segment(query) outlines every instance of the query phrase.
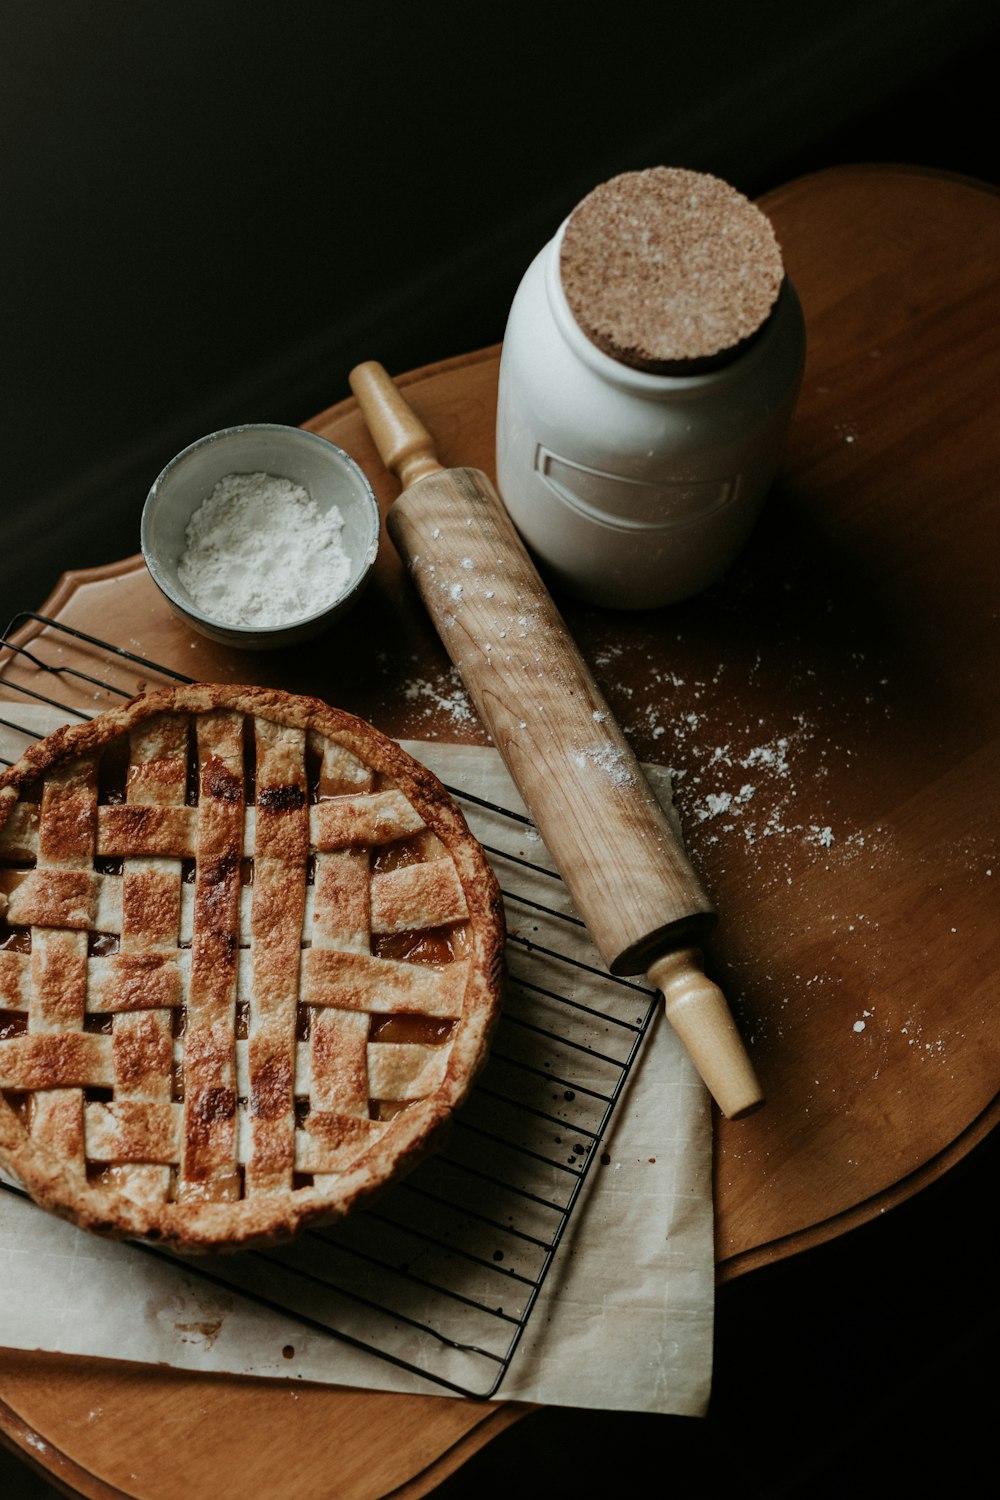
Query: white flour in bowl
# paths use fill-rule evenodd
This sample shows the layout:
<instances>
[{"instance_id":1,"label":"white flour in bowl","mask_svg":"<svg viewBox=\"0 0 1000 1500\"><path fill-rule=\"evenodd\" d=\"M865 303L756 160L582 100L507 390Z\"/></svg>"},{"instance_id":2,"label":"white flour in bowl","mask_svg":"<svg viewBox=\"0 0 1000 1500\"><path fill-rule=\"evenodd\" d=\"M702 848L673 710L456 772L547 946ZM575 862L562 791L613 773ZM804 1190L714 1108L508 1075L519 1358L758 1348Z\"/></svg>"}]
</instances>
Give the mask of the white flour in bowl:
<instances>
[{"instance_id":1,"label":"white flour in bowl","mask_svg":"<svg viewBox=\"0 0 1000 1500\"><path fill-rule=\"evenodd\" d=\"M192 516L186 531L186 547L178 567L178 579L200 611L222 623L239 626L278 626L311 616L336 599L350 580L351 560L342 542L343 518L336 506L323 514L304 488L288 479L258 472L226 474Z\"/></svg>"}]
</instances>

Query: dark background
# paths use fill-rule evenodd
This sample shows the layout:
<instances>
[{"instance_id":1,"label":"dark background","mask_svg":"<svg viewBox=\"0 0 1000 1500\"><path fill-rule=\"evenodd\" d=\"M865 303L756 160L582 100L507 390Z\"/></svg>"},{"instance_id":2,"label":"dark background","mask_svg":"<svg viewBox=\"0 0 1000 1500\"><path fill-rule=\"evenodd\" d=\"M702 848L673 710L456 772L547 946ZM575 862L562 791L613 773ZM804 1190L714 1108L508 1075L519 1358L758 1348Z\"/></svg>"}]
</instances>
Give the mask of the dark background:
<instances>
[{"instance_id":1,"label":"dark background","mask_svg":"<svg viewBox=\"0 0 1000 1500\"><path fill-rule=\"evenodd\" d=\"M531 257L585 192L617 171L663 163L716 172L753 196L805 172L852 161L908 161L1000 182L995 136L998 17L995 4L963 0L620 4L613 13L567 5L265 3L261 0L0 0L0 517L0 615L40 605L65 569L107 563L137 552L141 502L161 466L189 441L231 421L302 421L348 394L347 371L360 360L377 357L394 373L500 341L513 292ZM712 1411L706 1421L544 1411L509 1431L442 1488L440 1498L632 1494L650 1484L678 1497L810 1500L904 1491L976 1496L994 1467L997 1319L987 1205L995 1196L997 1146L992 1141L935 1187L840 1241L720 1289ZM0 1500L48 1500L49 1486L0 1450Z\"/></svg>"}]
</instances>

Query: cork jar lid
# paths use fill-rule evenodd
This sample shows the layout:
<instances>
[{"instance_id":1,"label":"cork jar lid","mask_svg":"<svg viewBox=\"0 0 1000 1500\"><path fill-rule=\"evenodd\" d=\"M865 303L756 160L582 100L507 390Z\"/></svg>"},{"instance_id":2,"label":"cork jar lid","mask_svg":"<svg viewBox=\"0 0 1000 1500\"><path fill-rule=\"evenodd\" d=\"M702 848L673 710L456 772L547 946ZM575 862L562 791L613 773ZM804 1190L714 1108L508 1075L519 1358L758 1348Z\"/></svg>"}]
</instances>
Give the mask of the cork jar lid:
<instances>
[{"instance_id":1,"label":"cork jar lid","mask_svg":"<svg viewBox=\"0 0 1000 1500\"><path fill-rule=\"evenodd\" d=\"M688 374L716 366L741 351L768 321L785 277L781 251L768 217L736 189L716 176L677 168L659 167L620 174L595 188L575 209L566 224L560 252L560 276L569 308L586 337L618 362L653 373Z\"/></svg>"}]
</instances>

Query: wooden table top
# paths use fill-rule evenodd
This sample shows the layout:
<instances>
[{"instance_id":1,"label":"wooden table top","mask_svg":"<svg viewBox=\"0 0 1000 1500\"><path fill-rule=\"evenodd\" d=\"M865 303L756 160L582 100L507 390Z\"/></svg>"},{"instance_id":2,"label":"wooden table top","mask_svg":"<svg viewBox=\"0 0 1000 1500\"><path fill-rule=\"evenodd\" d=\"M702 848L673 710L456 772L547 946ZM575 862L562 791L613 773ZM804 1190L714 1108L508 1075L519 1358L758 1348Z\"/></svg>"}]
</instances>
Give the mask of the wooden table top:
<instances>
[{"instance_id":1,"label":"wooden table top","mask_svg":"<svg viewBox=\"0 0 1000 1500\"><path fill-rule=\"evenodd\" d=\"M769 1103L746 1121L717 1121L715 1162L716 1264L722 1282L844 1233L933 1181L985 1137L997 1118L999 922L1000 690L1000 532L993 495L1000 443L994 412L1000 380L997 194L980 184L906 168L848 167L795 181L764 198L806 315L809 344L804 384L779 479L749 547L728 576L697 599L660 612L610 613L556 599L639 757L671 766L688 848L721 913L709 960L746 1036ZM48 1471L95 1500L130 1494L153 1500L246 1494L245 1442L254 1435L254 1484L291 1500L371 1500L390 1492L421 1496L522 1411L517 1406L298 1387L293 1410L284 1386L0 1350L0 1432ZM388 540L384 540L373 583L347 625L301 651L248 657L194 638L169 614L138 558L65 578L42 612L193 676L259 681L316 693L399 736L481 742L485 737ZM498 348L412 372L399 381L435 439L442 462L492 469ZM347 449L369 473L384 511L399 489L380 464L352 400L305 423ZM1 667L7 685L31 682L38 671L23 657ZM395 1441L372 1462L370 1433L391 1422ZM190 1445L182 1472L170 1459L182 1428ZM96 1408L123 1414L117 1425L87 1421Z\"/></svg>"}]
</instances>

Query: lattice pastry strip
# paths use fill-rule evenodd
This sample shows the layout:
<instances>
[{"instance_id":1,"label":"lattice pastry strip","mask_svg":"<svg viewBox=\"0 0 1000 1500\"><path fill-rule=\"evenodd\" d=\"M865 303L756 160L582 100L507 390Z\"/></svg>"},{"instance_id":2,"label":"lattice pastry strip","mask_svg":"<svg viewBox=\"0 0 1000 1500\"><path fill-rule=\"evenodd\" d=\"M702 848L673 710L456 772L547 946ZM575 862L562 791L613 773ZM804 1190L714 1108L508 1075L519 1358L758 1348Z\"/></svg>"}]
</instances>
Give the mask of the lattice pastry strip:
<instances>
[{"instance_id":1,"label":"lattice pastry strip","mask_svg":"<svg viewBox=\"0 0 1000 1500\"><path fill-rule=\"evenodd\" d=\"M270 690L198 686L145 696L91 723L50 737L0 778L0 1157L41 1203L101 1232L159 1237L188 1248L228 1248L288 1236L303 1225L349 1212L433 1147L483 1061L499 1000L504 928L496 880L453 801L430 773L369 725L318 702Z\"/></svg>"},{"instance_id":2,"label":"lattice pastry strip","mask_svg":"<svg viewBox=\"0 0 1000 1500\"><path fill-rule=\"evenodd\" d=\"M309 1005L309 1085L310 1111L305 1123L305 1139L310 1142L326 1127L328 1150L320 1153L299 1150L299 1170L316 1172L321 1190L331 1187L329 1172L340 1170L382 1130L379 1123L371 1121L367 1055L370 1021L368 1013ZM371 854L368 845L350 846L345 839L345 846L319 849L316 855L311 933L314 952L326 949L369 955L371 948ZM373 769L330 740L322 744L317 791L325 799L349 798L352 809L374 792L376 779Z\"/></svg>"},{"instance_id":3,"label":"lattice pastry strip","mask_svg":"<svg viewBox=\"0 0 1000 1500\"><path fill-rule=\"evenodd\" d=\"M258 719L255 724L258 795L250 931L253 970L249 1010L249 1089L253 1150L247 1169L247 1191L291 1190L295 1163L295 1124L294 1071L305 894L310 850L305 759L305 734Z\"/></svg>"},{"instance_id":4,"label":"lattice pastry strip","mask_svg":"<svg viewBox=\"0 0 1000 1500\"><path fill-rule=\"evenodd\" d=\"M179 1160L179 1124L174 1121L174 1022L181 1013L189 985L190 953L180 951L182 861L148 854L122 860L120 953L90 962L95 971L88 987L90 1009L99 1012L106 1005L112 1012L114 1103L92 1103L86 1110L86 1149L88 1160L118 1174L130 1196L149 1205L164 1201L170 1195L173 1165ZM132 731L125 791L126 810L137 811L152 806L167 812L186 811L190 727L182 716L160 715ZM99 841L102 814L111 811L113 806L98 807Z\"/></svg>"},{"instance_id":5,"label":"lattice pastry strip","mask_svg":"<svg viewBox=\"0 0 1000 1500\"><path fill-rule=\"evenodd\" d=\"M38 834L38 879L34 899L54 921L37 927L30 960L32 1003L28 1017L28 1036L81 1033L86 1013L87 963L87 928L97 908L90 889L95 846L96 760L88 756L52 776L42 789ZM84 1186L86 1169L82 1089L78 1087L39 1089L34 1097L30 1126L32 1138L39 1147L60 1155L74 1183ZM60 912L67 913L62 922L57 921Z\"/></svg>"}]
</instances>

